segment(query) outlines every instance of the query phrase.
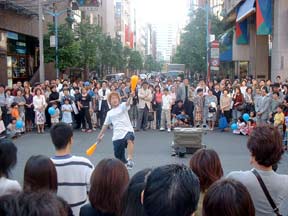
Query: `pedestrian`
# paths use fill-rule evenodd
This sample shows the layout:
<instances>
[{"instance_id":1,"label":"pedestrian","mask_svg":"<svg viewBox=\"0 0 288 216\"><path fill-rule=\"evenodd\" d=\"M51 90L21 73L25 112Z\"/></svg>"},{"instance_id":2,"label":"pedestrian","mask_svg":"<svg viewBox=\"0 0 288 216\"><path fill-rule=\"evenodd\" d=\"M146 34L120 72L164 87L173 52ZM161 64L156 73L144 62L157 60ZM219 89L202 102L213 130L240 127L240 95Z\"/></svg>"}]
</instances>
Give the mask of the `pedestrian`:
<instances>
[{"instance_id":1,"label":"pedestrian","mask_svg":"<svg viewBox=\"0 0 288 216\"><path fill-rule=\"evenodd\" d=\"M231 103L231 99L228 95L229 92L228 89L224 89L223 92L223 94L220 99L220 106L221 114L226 117L227 122L229 123L230 119L230 115Z\"/></svg>"},{"instance_id":2,"label":"pedestrian","mask_svg":"<svg viewBox=\"0 0 288 216\"><path fill-rule=\"evenodd\" d=\"M98 107L100 114L99 112L100 118L100 127L102 127L104 123L108 110L109 112L110 106L107 101L107 99L110 93L110 91L107 87L107 83L108 82L104 81L102 83L102 88L98 91L99 99L99 107Z\"/></svg>"},{"instance_id":3,"label":"pedestrian","mask_svg":"<svg viewBox=\"0 0 288 216\"><path fill-rule=\"evenodd\" d=\"M243 112L245 108L243 107L244 103L244 97L239 87L236 87L235 90L232 100L233 101L232 114L233 122L236 123L237 123L238 119L242 116L242 112Z\"/></svg>"},{"instance_id":4,"label":"pedestrian","mask_svg":"<svg viewBox=\"0 0 288 216\"><path fill-rule=\"evenodd\" d=\"M37 155L35 156L31 156L27 161L24 170L24 181L23 188L24 192L31 192L50 191L56 193L57 193L57 174L55 166L51 160L51 159L45 156L41 155Z\"/></svg>"},{"instance_id":5,"label":"pedestrian","mask_svg":"<svg viewBox=\"0 0 288 216\"><path fill-rule=\"evenodd\" d=\"M204 112L203 116L204 116L203 122L204 126L208 123L208 126L210 130L214 130L215 123L216 119L217 107L218 101L216 96L214 95L213 94L213 90L211 89L208 90L208 95L205 96L204 101Z\"/></svg>"},{"instance_id":6,"label":"pedestrian","mask_svg":"<svg viewBox=\"0 0 288 216\"><path fill-rule=\"evenodd\" d=\"M128 185L129 181L129 175L127 170L124 164L120 160L116 159L102 159L96 167L93 172L91 178L91 188L89 194L89 199L90 203L82 207L80 211L80 216L116 216L120 215L121 209L122 197L125 190ZM105 175L102 174L105 173Z\"/></svg>"},{"instance_id":7,"label":"pedestrian","mask_svg":"<svg viewBox=\"0 0 288 216\"><path fill-rule=\"evenodd\" d=\"M197 208L198 202L199 201L200 187L199 181L197 177L190 168L183 165L174 164L172 165L167 165L156 168L150 173L147 177L145 188L142 193L142 200L144 209L147 216L174 216L178 215L185 216L190 216L194 214Z\"/></svg>"},{"instance_id":8,"label":"pedestrian","mask_svg":"<svg viewBox=\"0 0 288 216\"><path fill-rule=\"evenodd\" d=\"M34 118L33 100L33 97L30 91L30 88L28 87L24 87L24 91L25 107L25 121L26 131L28 132L32 131Z\"/></svg>"},{"instance_id":9,"label":"pedestrian","mask_svg":"<svg viewBox=\"0 0 288 216\"><path fill-rule=\"evenodd\" d=\"M54 125L58 123L59 123L60 114L60 110L59 110L57 102L52 102L51 104L53 105L50 107L54 108L55 112L52 116L51 114L51 124Z\"/></svg>"},{"instance_id":10,"label":"pedestrian","mask_svg":"<svg viewBox=\"0 0 288 216\"><path fill-rule=\"evenodd\" d=\"M162 100L161 98L162 103L161 112L161 124L160 131L164 131L166 127L166 125L165 125L167 122L167 130L169 134L171 131L171 115L172 99L171 94L170 96L168 88L167 88L164 89L164 94L162 96Z\"/></svg>"},{"instance_id":11,"label":"pedestrian","mask_svg":"<svg viewBox=\"0 0 288 216\"><path fill-rule=\"evenodd\" d=\"M129 118L128 112L132 98L136 93L132 92L127 101L128 102L120 103L121 100L119 94L115 92L109 95L108 100L111 105L112 109L108 112L103 126L101 131L98 136L97 141L98 142L102 140L105 133L109 125L112 124L113 128L113 135L112 139L114 148L114 156L125 164L128 169L132 169L134 165L133 159L134 147L134 143L135 137L133 128L131 122ZM126 160L125 153L125 148L127 148L128 156Z\"/></svg>"},{"instance_id":12,"label":"pedestrian","mask_svg":"<svg viewBox=\"0 0 288 216\"><path fill-rule=\"evenodd\" d=\"M46 102L44 95L43 96L42 91L40 88L36 88L38 89L35 89L35 95L33 98L33 105L35 113L35 122L37 126L38 134L43 133L44 133L45 115L45 109L47 105Z\"/></svg>"},{"instance_id":13,"label":"pedestrian","mask_svg":"<svg viewBox=\"0 0 288 216\"><path fill-rule=\"evenodd\" d=\"M23 95L22 88L20 89L18 89L16 93L16 97L14 97L14 102L16 102L18 106L19 112L20 117L23 122L25 123L25 105L26 101Z\"/></svg>"},{"instance_id":14,"label":"pedestrian","mask_svg":"<svg viewBox=\"0 0 288 216\"><path fill-rule=\"evenodd\" d=\"M73 135L73 130L71 126L65 123L61 122L53 126L50 131L51 138L55 148L55 155L51 158L56 168L57 174L57 178L58 190L57 194L66 200L71 207L74 214L79 216L80 208L87 203L87 192L89 192L90 186L90 180L91 174L94 168L93 164L86 158L72 155L72 147L74 142Z\"/></svg>"},{"instance_id":15,"label":"pedestrian","mask_svg":"<svg viewBox=\"0 0 288 216\"><path fill-rule=\"evenodd\" d=\"M269 123L268 122L269 114L269 110L271 102L271 99L268 94L269 92L267 87L263 87L261 91L261 98L259 100L259 109L257 113L257 125L261 125Z\"/></svg>"},{"instance_id":16,"label":"pedestrian","mask_svg":"<svg viewBox=\"0 0 288 216\"><path fill-rule=\"evenodd\" d=\"M276 128L269 126L261 126L254 128L247 142L247 147L249 151L250 158L250 162L254 169L247 171L235 171L230 173L227 177L241 182L248 190L252 198L256 211L256 216L286 215L287 211L281 211L281 206L287 208L288 194L288 189L286 185L288 184L288 175L281 175L273 171L272 167L278 164L284 152L282 144L282 138ZM260 181L263 181L265 186L273 200L275 206L272 207L270 202L267 197L267 192L264 192L263 185L261 185ZM275 214L278 208L280 208L279 214Z\"/></svg>"},{"instance_id":17,"label":"pedestrian","mask_svg":"<svg viewBox=\"0 0 288 216\"><path fill-rule=\"evenodd\" d=\"M1 139L3 140L0 140L0 197L6 195L19 193L22 190L20 185L17 181L9 179L9 178L11 171L16 164L17 162L17 148L13 142L9 140L5 139Z\"/></svg>"},{"instance_id":18,"label":"pedestrian","mask_svg":"<svg viewBox=\"0 0 288 216\"><path fill-rule=\"evenodd\" d=\"M81 97L78 102L78 108L80 111L82 126L82 132L92 133L92 125L90 112L92 112L93 111L92 106L92 100L91 96L87 93L87 89L84 87L82 90ZM85 126L87 126L88 123L88 128ZM86 123L87 121L87 124Z\"/></svg>"},{"instance_id":19,"label":"pedestrian","mask_svg":"<svg viewBox=\"0 0 288 216\"><path fill-rule=\"evenodd\" d=\"M72 117L72 111L73 113L72 104L71 106L69 98L65 98L64 101L64 105L63 103L61 107L62 115L62 122L69 124L71 127L73 122Z\"/></svg>"},{"instance_id":20,"label":"pedestrian","mask_svg":"<svg viewBox=\"0 0 288 216\"><path fill-rule=\"evenodd\" d=\"M147 127L148 117L148 113L151 108L151 103L153 96L151 92L148 88L148 84L145 80L142 84L142 86L138 91L138 97L139 101L138 106L138 118L136 127L136 131L140 131L140 129L143 129L145 131Z\"/></svg>"},{"instance_id":21,"label":"pedestrian","mask_svg":"<svg viewBox=\"0 0 288 216\"><path fill-rule=\"evenodd\" d=\"M163 94L162 94L160 86L156 86L155 89L155 93L154 91L152 103L153 103L153 108L156 112L156 129L160 129L161 124L162 102L162 98Z\"/></svg>"},{"instance_id":22,"label":"pedestrian","mask_svg":"<svg viewBox=\"0 0 288 216\"><path fill-rule=\"evenodd\" d=\"M145 214L143 206L141 202L141 195L143 191L145 188L146 179L152 170L153 169L145 169L136 173L131 179L128 186L125 191L122 200L123 201L122 208L121 216L144 216L147 214Z\"/></svg>"},{"instance_id":23,"label":"pedestrian","mask_svg":"<svg viewBox=\"0 0 288 216\"><path fill-rule=\"evenodd\" d=\"M255 216L255 209L250 195L248 191L245 186L241 183L237 181L229 179L225 179L216 182L209 188L204 199L203 207L202 216L216 216L220 215L231 216Z\"/></svg>"},{"instance_id":24,"label":"pedestrian","mask_svg":"<svg viewBox=\"0 0 288 216\"><path fill-rule=\"evenodd\" d=\"M209 187L215 182L223 177L223 170L220 159L218 155L214 150L206 149L200 149L194 154L190 160L190 167L195 174L196 174L199 179L200 183L200 197L197 210L195 215L198 216L202 216L202 207L204 198Z\"/></svg>"},{"instance_id":25,"label":"pedestrian","mask_svg":"<svg viewBox=\"0 0 288 216\"><path fill-rule=\"evenodd\" d=\"M202 88L198 88L197 90L197 94L195 98L194 99L194 107L195 105L194 112L194 124L196 127L200 127L201 124L203 124L203 117L204 105L203 90ZM202 126L205 127L205 125Z\"/></svg>"}]
</instances>

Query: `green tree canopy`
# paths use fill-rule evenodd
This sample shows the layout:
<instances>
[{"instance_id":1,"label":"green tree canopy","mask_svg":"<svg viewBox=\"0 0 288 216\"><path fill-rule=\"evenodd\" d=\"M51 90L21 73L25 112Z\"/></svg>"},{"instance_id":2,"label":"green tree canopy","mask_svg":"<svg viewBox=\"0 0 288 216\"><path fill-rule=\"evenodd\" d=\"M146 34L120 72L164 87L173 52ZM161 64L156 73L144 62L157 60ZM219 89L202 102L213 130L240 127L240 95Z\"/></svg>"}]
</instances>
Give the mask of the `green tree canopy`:
<instances>
[{"instance_id":1,"label":"green tree canopy","mask_svg":"<svg viewBox=\"0 0 288 216\"><path fill-rule=\"evenodd\" d=\"M207 63L206 56L207 51L206 42L207 33L206 26L206 14L204 10L198 9L192 14L190 23L186 27L184 31L181 36L180 44L177 48L176 53L173 57L172 62L180 64L185 64L187 69L188 69L192 72L197 72L202 74L202 75L206 74L206 61ZM211 30L210 34L215 34L216 38L222 33L224 32L224 24L214 14L210 14L209 18L211 25Z\"/></svg>"}]
</instances>

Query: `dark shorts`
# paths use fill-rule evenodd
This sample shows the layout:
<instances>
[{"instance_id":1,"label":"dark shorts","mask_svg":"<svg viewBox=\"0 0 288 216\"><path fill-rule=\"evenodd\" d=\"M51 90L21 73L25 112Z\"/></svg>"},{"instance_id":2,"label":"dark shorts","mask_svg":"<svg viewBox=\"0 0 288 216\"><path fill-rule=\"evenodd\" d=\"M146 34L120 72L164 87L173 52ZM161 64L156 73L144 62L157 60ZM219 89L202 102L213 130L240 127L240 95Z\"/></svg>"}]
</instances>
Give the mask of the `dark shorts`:
<instances>
[{"instance_id":1,"label":"dark shorts","mask_svg":"<svg viewBox=\"0 0 288 216\"><path fill-rule=\"evenodd\" d=\"M128 142L129 141L134 141L135 137L134 133L132 132L128 132L123 139L121 139L113 141L114 151L114 156L118 159L122 161L122 162L126 164L127 162L125 155L125 148L127 148Z\"/></svg>"}]
</instances>

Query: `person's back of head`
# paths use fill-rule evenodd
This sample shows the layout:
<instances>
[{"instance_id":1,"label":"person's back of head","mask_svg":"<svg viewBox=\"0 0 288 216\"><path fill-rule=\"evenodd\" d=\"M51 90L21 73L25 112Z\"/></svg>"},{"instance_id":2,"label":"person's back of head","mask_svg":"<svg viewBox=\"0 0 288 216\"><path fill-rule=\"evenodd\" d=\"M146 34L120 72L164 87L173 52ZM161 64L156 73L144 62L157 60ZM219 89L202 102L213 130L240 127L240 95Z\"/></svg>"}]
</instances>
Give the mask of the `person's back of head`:
<instances>
[{"instance_id":1,"label":"person's back of head","mask_svg":"<svg viewBox=\"0 0 288 216\"><path fill-rule=\"evenodd\" d=\"M18 206L17 196L15 195L5 195L0 197L0 215L11 216L20 216L19 205Z\"/></svg>"},{"instance_id":2,"label":"person's back of head","mask_svg":"<svg viewBox=\"0 0 288 216\"><path fill-rule=\"evenodd\" d=\"M121 215L124 216L136 216L134 215L141 216L145 216L145 214L143 206L141 202L141 194L145 187L146 178L149 174L151 171L151 169L145 169L143 170L138 172L132 177L126 190L123 196L122 203L122 211Z\"/></svg>"},{"instance_id":3,"label":"person's back of head","mask_svg":"<svg viewBox=\"0 0 288 216\"><path fill-rule=\"evenodd\" d=\"M57 192L57 174L55 166L51 160L47 157L42 155L38 155L36 156L31 156L26 163L24 171L24 191L35 191L35 192L43 190L48 191Z\"/></svg>"},{"instance_id":4,"label":"person's back of head","mask_svg":"<svg viewBox=\"0 0 288 216\"><path fill-rule=\"evenodd\" d=\"M255 216L255 209L250 195L248 191L244 185L234 180L228 179L223 179L225 180L220 180L214 183L208 190L204 199L203 203L202 216L220 216L218 215L225 216Z\"/></svg>"},{"instance_id":5,"label":"person's back of head","mask_svg":"<svg viewBox=\"0 0 288 216\"><path fill-rule=\"evenodd\" d=\"M16 164L17 162L17 148L13 142L7 139L2 139L4 140L0 140L0 177L8 177L11 170Z\"/></svg>"},{"instance_id":6,"label":"person's back of head","mask_svg":"<svg viewBox=\"0 0 288 216\"><path fill-rule=\"evenodd\" d=\"M61 150L66 149L69 144L72 144L73 140L73 131L72 127L68 124L60 122L61 123L58 123L51 128L50 131L51 138L56 150Z\"/></svg>"},{"instance_id":7,"label":"person's back of head","mask_svg":"<svg viewBox=\"0 0 288 216\"><path fill-rule=\"evenodd\" d=\"M216 181L223 177L223 171L220 159L218 155L214 150L210 149L201 149L194 153L190 161L190 167L193 171L198 177L200 182L201 191L204 192Z\"/></svg>"},{"instance_id":8,"label":"person's back of head","mask_svg":"<svg viewBox=\"0 0 288 216\"><path fill-rule=\"evenodd\" d=\"M260 126L262 127L257 127L253 129L253 131L250 136L247 143L247 147L249 150L251 154L252 158L252 162L256 162L259 165L266 167L270 167L278 163L280 160L284 152L282 145L282 138L277 128L270 126Z\"/></svg>"},{"instance_id":9,"label":"person's back of head","mask_svg":"<svg viewBox=\"0 0 288 216\"><path fill-rule=\"evenodd\" d=\"M24 192L18 195L17 199L18 199L19 210L20 212L19 216L32 216L30 215L37 216L42 216L46 215L53 216L67 216L72 213L71 212L71 211L67 205L67 203L60 198L54 193L53 193L45 191L41 192Z\"/></svg>"},{"instance_id":10,"label":"person's back of head","mask_svg":"<svg viewBox=\"0 0 288 216\"><path fill-rule=\"evenodd\" d=\"M94 170L92 174L90 182L91 186L89 193L89 199L92 207L104 213L109 213L119 215L121 210L121 200L124 192L129 182L129 175L126 167L120 160L116 159L102 159L98 164Z\"/></svg>"},{"instance_id":11,"label":"person's back of head","mask_svg":"<svg viewBox=\"0 0 288 216\"><path fill-rule=\"evenodd\" d=\"M143 203L145 212L148 216L191 216L196 210L199 198L200 192L200 186L199 181L197 177L190 168L183 165L172 164L174 165L167 165L159 167L153 170L147 179L146 185L144 191Z\"/></svg>"}]
</instances>

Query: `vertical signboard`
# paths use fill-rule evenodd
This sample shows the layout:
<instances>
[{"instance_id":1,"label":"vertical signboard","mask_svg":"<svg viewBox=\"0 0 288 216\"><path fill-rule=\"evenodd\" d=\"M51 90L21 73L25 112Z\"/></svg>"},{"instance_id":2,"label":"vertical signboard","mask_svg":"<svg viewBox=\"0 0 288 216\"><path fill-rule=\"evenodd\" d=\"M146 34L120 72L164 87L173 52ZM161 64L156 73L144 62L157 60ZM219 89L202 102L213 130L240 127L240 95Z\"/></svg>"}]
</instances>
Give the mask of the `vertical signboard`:
<instances>
[{"instance_id":1,"label":"vertical signboard","mask_svg":"<svg viewBox=\"0 0 288 216\"><path fill-rule=\"evenodd\" d=\"M219 42L217 41L213 41L212 43L211 41L210 48L210 70L217 71L219 71L220 65L220 55Z\"/></svg>"}]
</instances>

